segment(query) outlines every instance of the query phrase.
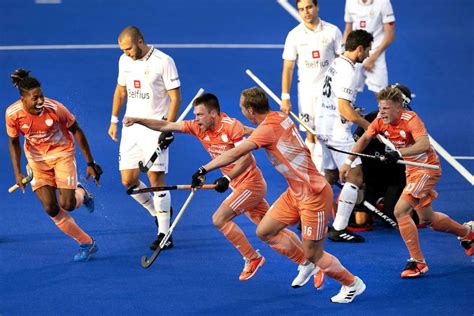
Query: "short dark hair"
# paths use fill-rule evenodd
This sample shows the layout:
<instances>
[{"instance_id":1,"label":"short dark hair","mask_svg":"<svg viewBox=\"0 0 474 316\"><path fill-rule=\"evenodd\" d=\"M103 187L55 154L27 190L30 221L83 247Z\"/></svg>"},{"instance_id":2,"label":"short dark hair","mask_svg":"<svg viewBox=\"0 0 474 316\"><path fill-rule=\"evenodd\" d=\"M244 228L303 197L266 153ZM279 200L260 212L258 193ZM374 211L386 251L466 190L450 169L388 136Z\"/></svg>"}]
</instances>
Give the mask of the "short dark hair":
<instances>
[{"instance_id":1,"label":"short dark hair","mask_svg":"<svg viewBox=\"0 0 474 316\"><path fill-rule=\"evenodd\" d=\"M256 113L260 114L264 114L270 112L270 107L267 95L265 93L261 88L257 87L251 87L251 88L243 90L240 95L244 98L243 107L247 108L251 107Z\"/></svg>"},{"instance_id":2,"label":"short dark hair","mask_svg":"<svg viewBox=\"0 0 474 316\"><path fill-rule=\"evenodd\" d=\"M123 29L119 36L119 41L126 35L130 36L130 37L133 41L137 41L141 39L143 41L144 41L144 37L140 30L135 26L127 26L127 27Z\"/></svg>"},{"instance_id":3,"label":"short dark hair","mask_svg":"<svg viewBox=\"0 0 474 316\"><path fill-rule=\"evenodd\" d=\"M358 46L362 45L365 49L370 46L373 41L373 35L368 32L364 30L355 30L350 32L346 40L345 46L345 50L351 52L357 49Z\"/></svg>"},{"instance_id":4,"label":"short dark hair","mask_svg":"<svg viewBox=\"0 0 474 316\"><path fill-rule=\"evenodd\" d=\"M403 96L401 91L395 86L389 86L379 91L376 95L377 101L379 102L383 100L390 100L401 105L403 105Z\"/></svg>"},{"instance_id":5,"label":"short dark hair","mask_svg":"<svg viewBox=\"0 0 474 316\"><path fill-rule=\"evenodd\" d=\"M218 114L220 114L220 107L218 99L214 94L208 93L206 93L196 98L193 102L193 106L204 105L206 109L210 112L213 110L217 111Z\"/></svg>"},{"instance_id":6,"label":"short dark hair","mask_svg":"<svg viewBox=\"0 0 474 316\"><path fill-rule=\"evenodd\" d=\"M318 6L318 1L316 0L312 0L312 1L315 6ZM297 4L302 0L296 0L295 3L297 7Z\"/></svg>"},{"instance_id":7,"label":"short dark hair","mask_svg":"<svg viewBox=\"0 0 474 316\"><path fill-rule=\"evenodd\" d=\"M30 90L41 87L41 83L35 78L29 76L30 71L29 70L21 69L17 69L10 75L13 85L19 89L19 92L21 96L25 96L28 94Z\"/></svg>"}]
</instances>

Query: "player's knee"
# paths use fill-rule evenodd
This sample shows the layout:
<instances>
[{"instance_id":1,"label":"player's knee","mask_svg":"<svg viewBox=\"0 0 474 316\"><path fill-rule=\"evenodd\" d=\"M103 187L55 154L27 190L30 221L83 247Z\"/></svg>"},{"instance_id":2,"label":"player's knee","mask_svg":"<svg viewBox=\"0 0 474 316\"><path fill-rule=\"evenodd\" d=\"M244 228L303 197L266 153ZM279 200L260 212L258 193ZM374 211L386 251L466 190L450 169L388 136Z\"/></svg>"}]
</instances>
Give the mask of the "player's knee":
<instances>
[{"instance_id":1,"label":"player's knee","mask_svg":"<svg viewBox=\"0 0 474 316\"><path fill-rule=\"evenodd\" d=\"M221 229L226 223L225 219L217 212L213 214L212 219L213 224L217 229Z\"/></svg>"},{"instance_id":2,"label":"player's knee","mask_svg":"<svg viewBox=\"0 0 474 316\"><path fill-rule=\"evenodd\" d=\"M258 238L265 242L268 242L271 238L275 236L275 235L272 231L268 230L263 227L259 225L260 226L257 226L256 234Z\"/></svg>"},{"instance_id":3,"label":"player's knee","mask_svg":"<svg viewBox=\"0 0 474 316\"><path fill-rule=\"evenodd\" d=\"M315 263L319 261L323 254L323 248L318 245L314 242L309 241L311 242L303 242L303 247L306 258L311 262Z\"/></svg>"},{"instance_id":4,"label":"player's knee","mask_svg":"<svg viewBox=\"0 0 474 316\"><path fill-rule=\"evenodd\" d=\"M52 203L50 204L44 205L44 209L47 214L51 217L54 217L58 215L59 211L60 210L58 205L56 203Z\"/></svg>"},{"instance_id":5,"label":"player's knee","mask_svg":"<svg viewBox=\"0 0 474 316\"><path fill-rule=\"evenodd\" d=\"M61 201L60 204L61 208L67 211L71 211L75 209L76 203L75 197L64 201Z\"/></svg>"},{"instance_id":6,"label":"player's knee","mask_svg":"<svg viewBox=\"0 0 474 316\"><path fill-rule=\"evenodd\" d=\"M136 187L139 185L139 182L133 179L122 179L122 184L125 188Z\"/></svg>"}]
</instances>

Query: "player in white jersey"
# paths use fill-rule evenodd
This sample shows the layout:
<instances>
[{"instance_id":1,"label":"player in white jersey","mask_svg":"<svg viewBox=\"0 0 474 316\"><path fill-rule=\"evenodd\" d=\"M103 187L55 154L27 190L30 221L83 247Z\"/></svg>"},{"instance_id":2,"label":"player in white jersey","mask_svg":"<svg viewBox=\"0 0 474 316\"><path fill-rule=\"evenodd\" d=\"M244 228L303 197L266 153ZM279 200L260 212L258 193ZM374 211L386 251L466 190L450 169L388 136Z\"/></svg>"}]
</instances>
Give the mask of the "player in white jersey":
<instances>
[{"instance_id":1,"label":"player in white jersey","mask_svg":"<svg viewBox=\"0 0 474 316\"><path fill-rule=\"evenodd\" d=\"M369 56L358 69L357 89L363 92L364 82L368 85L368 89L376 93L388 85L388 75L385 57L385 52L388 47L394 40L394 26L395 18L390 0L346 0L345 12L344 19L346 23L344 33L344 42L351 30L361 29L366 30L374 36L374 42Z\"/></svg>"},{"instance_id":2,"label":"player in white jersey","mask_svg":"<svg viewBox=\"0 0 474 316\"><path fill-rule=\"evenodd\" d=\"M287 36L282 57L283 59L282 84L282 110L288 113L291 109L290 92L295 63L298 65L298 109L300 118L307 124L313 128L314 126L316 103L321 91L325 72L336 56L343 53L342 35L339 29L334 25L324 21L319 18L319 8L317 0L297 0L296 4L300 16L303 22L290 31ZM322 164L322 153L321 144L317 143L314 137L311 133L307 133L306 143L311 153L312 159L318 169L321 170Z\"/></svg>"},{"instance_id":3,"label":"player in white jersey","mask_svg":"<svg viewBox=\"0 0 474 316\"><path fill-rule=\"evenodd\" d=\"M167 118L170 122L175 121L181 103L180 82L175 64L172 58L151 46L146 45L142 34L139 29L133 26L128 26L120 34L118 40L120 49L124 52L119 61L119 74L113 100L111 122L108 133L113 140L117 141L118 118L126 99L127 103L125 116L159 119ZM144 183L140 181L140 171L137 163L141 161L145 164L159 145L164 149L147 173L151 186L165 186L165 174L168 168L168 152L167 148L173 139L173 134L157 132L140 125L134 125L127 127L123 126L119 154L119 168L121 173L122 183L126 188L134 187L147 187ZM155 249L169 229L170 223L171 197L169 191L161 191L152 195L147 193L132 195L134 199L149 211L151 215L155 217L158 228L158 234L157 238L150 247ZM173 246L171 239L165 246L165 249Z\"/></svg>"},{"instance_id":4,"label":"player in white jersey","mask_svg":"<svg viewBox=\"0 0 474 316\"><path fill-rule=\"evenodd\" d=\"M355 64L360 63L368 56L373 38L371 34L363 30L356 30L349 33L345 46L346 50L344 54L335 59L327 71L324 80L321 99L318 103L318 110L320 114L315 122L318 140L326 144L342 150L350 150L354 144L351 128L354 123L366 129L370 124L353 108L357 92L355 88ZM357 199L358 189L362 186L363 178L360 158L351 161L352 168L342 189L339 199L336 217L333 224L333 228L329 233L329 239L334 241L351 242L364 242L363 237L347 231L347 225ZM338 179L338 171L344 163L347 163L347 155L330 150L323 145L323 167L327 181L333 185Z\"/></svg>"}]
</instances>

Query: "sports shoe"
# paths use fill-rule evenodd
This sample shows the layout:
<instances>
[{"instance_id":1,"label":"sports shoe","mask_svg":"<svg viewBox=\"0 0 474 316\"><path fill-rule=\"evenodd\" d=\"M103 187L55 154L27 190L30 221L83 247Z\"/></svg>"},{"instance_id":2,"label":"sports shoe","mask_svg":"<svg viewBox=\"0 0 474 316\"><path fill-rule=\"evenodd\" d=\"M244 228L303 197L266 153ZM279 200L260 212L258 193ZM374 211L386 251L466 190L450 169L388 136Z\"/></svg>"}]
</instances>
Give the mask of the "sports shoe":
<instances>
[{"instance_id":1,"label":"sports shoe","mask_svg":"<svg viewBox=\"0 0 474 316\"><path fill-rule=\"evenodd\" d=\"M156 250L159 246L162 240L165 236L165 234L163 233L159 233L156 240L151 243L150 248L152 250ZM162 250L166 250L174 247L172 237L171 235L165 244Z\"/></svg>"},{"instance_id":2,"label":"sports shoe","mask_svg":"<svg viewBox=\"0 0 474 316\"><path fill-rule=\"evenodd\" d=\"M84 207L86 208L89 213L90 213L94 212L95 208L94 199L92 195L81 183L77 183L77 187L85 191L83 202Z\"/></svg>"},{"instance_id":3,"label":"sports shoe","mask_svg":"<svg viewBox=\"0 0 474 316\"><path fill-rule=\"evenodd\" d=\"M320 269L314 276L314 281L313 279L314 286L317 290L321 290L324 288L324 284L325 274Z\"/></svg>"},{"instance_id":4,"label":"sports shoe","mask_svg":"<svg viewBox=\"0 0 474 316\"><path fill-rule=\"evenodd\" d=\"M78 253L74 256L74 261L77 262L84 262L89 261L93 254L97 252L98 250L98 245L97 247L96 242L93 238L91 243L90 244L86 243L80 244L80 248Z\"/></svg>"},{"instance_id":5,"label":"sports shoe","mask_svg":"<svg viewBox=\"0 0 474 316\"><path fill-rule=\"evenodd\" d=\"M332 227L329 231L328 236L329 239L336 242L345 242L358 243L365 242L365 239L361 236L354 233L348 231L347 228L338 231L333 228Z\"/></svg>"},{"instance_id":6,"label":"sports shoe","mask_svg":"<svg viewBox=\"0 0 474 316\"><path fill-rule=\"evenodd\" d=\"M412 258L410 258L404 269L401 274L402 279L403 278L414 278L418 277L422 274L428 272L428 267L425 261L421 262Z\"/></svg>"},{"instance_id":7,"label":"sports shoe","mask_svg":"<svg viewBox=\"0 0 474 316\"><path fill-rule=\"evenodd\" d=\"M301 287L307 283L312 276L316 274L319 270L320 269L311 262L307 263L309 264L303 265L305 264L299 264L298 269L299 273L293 281L291 285L293 288L297 288Z\"/></svg>"},{"instance_id":8,"label":"sports shoe","mask_svg":"<svg viewBox=\"0 0 474 316\"><path fill-rule=\"evenodd\" d=\"M460 241L461 246L465 249L465 251L468 256L472 256L474 252L473 245L474 247L474 241L473 243L474 236L474 232L473 234L474 228L474 220L463 224L469 231L468 234L464 237L458 237L458 241L459 239Z\"/></svg>"},{"instance_id":9,"label":"sports shoe","mask_svg":"<svg viewBox=\"0 0 474 316\"><path fill-rule=\"evenodd\" d=\"M244 257L245 264L243 269L239 277L240 282L241 281L245 281L253 277L259 268L259 267L263 266L265 262L265 258L259 253L259 250L256 250L258 256L257 258L252 260Z\"/></svg>"},{"instance_id":10,"label":"sports shoe","mask_svg":"<svg viewBox=\"0 0 474 316\"><path fill-rule=\"evenodd\" d=\"M338 303L349 303L353 301L356 296L361 294L365 291L366 287L364 283L360 278L356 276L355 279L354 284L350 286L342 286L338 294L334 296L331 298L331 302Z\"/></svg>"}]
</instances>

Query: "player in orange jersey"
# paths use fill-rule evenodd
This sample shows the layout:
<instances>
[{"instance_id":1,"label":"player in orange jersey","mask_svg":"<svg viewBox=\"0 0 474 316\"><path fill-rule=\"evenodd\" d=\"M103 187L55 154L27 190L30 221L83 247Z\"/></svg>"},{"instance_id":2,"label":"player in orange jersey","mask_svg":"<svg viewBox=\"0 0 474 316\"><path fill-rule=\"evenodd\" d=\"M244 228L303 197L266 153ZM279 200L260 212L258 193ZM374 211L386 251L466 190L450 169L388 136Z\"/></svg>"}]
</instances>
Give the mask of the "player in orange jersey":
<instances>
[{"instance_id":1,"label":"player in orange jersey","mask_svg":"<svg viewBox=\"0 0 474 316\"><path fill-rule=\"evenodd\" d=\"M217 192L225 192L230 185L233 191L221 205L213 215L213 223L236 248L244 257L245 265L239 279L243 281L250 279L265 262L264 257L260 255L259 251L254 249L247 239L244 233L232 219L244 213L248 216L251 221L258 224L267 212L269 206L264 197L266 193L266 184L261 172L257 166L253 155L249 153L234 163L220 169L224 175L215 181ZM240 144L244 139L244 126L237 120L229 117L224 113L220 112L220 107L217 97L209 92L195 99L193 103L196 119L179 122L170 122L159 120L125 117L123 122L126 127L135 123L143 125L151 129L164 132L179 132L193 135L199 139L212 158L216 157ZM301 286L309 280L315 269L305 258L301 242L295 233L286 229L265 241L276 251L288 257L300 266L300 273L292 284L297 287ZM302 276L308 274L307 278Z\"/></svg>"},{"instance_id":2,"label":"player in orange jersey","mask_svg":"<svg viewBox=\"0 0 474 316\"><path fill-rule=\"evenodd\" d=\"M420 276L429 270L420 247L418 234L416 226L411 216L413 210L417 211L421 223L429 224L433 230L450 233L457 236L465 250L467 255L471 256L473 252L473 234L474 220L462 225L449 218L446 214L433 211L432 202L438 195L434 189L441 175L441 170L426 169L414 166L406 166L407 183L395 207L394 212L398 222L400 233L407 247L411 257L401 275L402 278L412 278ZM440 162L430 143L428 134L422 121L415 112L403 110L403 97L399 89L395 86L389 86L378 93L377 98L379 105L379 115L371 124L354 146L352 151L358 153L362 152L371 140L379 134L386 136L395 146L397 150L388 153L383 157L387 163L394 163L403 158L407 161L426 163L439 166ZM350 156L348 161L340 171L340 177L343 182L350 167L349 164L356 156Z\"/></svg>"},{"instance_id":3,"label":"player in orange jersey","mask_svg":"<svg viewBox=\"0 0 474 316\"><path fill-rule=\"evenodd\" d=\"M198 187L204 183L206 173L217 168L226 166L249 154L253 150L264 148L272 164L286 179L289 187L271 207L257 227L257 234L259 238L266 242L274 238L289 225L293 225L301 220L303 247L306 258L321 269L328 276L339 281L343 285L339 293L330 299L334 303L349 303L367 288L361 279L353 275L341 264L337 258L323 250L323 246L332 205L333 192L326 180L317 170L311 159L310 153L299 133L297 128L288 115L282 112L271 112L266 94L259 88L255 87L243 91L240 100L240 106L243 114L254 124L258 125L249 138L234 148L227 151L199 169L192 177L193 187Z\"/></svg>"},{"instance_id":4,"label":"player in orange jersey","mask_svg":"<svg viewBox=\"0 0 474 316\"><path fill-rule=\"evenodd\" d=\"M73 136L78 143L87 162L86 178L93 177L97 186L102 170L94 161L86 137L75 118L64 105L54 100L44 97L40 82L36 79L29 76L29 71L19 69L11 75L13 83L19 90L21 98L6 109L6 126L9 139L9 150L17 183L24 192L25 185L21 181L24 177L20 170L21 160L20 133L24 136L24 148L25 154L34 176L31 185L47 213L60 230L78 242L80 250L74 257L74 261L88 261L98 249L95 241L78 226L74 220L66 211L71 211L79 207L83 204L91 213L94 209L94 202L91 195L77 180L76 163L74 155L75 149Z\"/></svg>"}]
</instances>

